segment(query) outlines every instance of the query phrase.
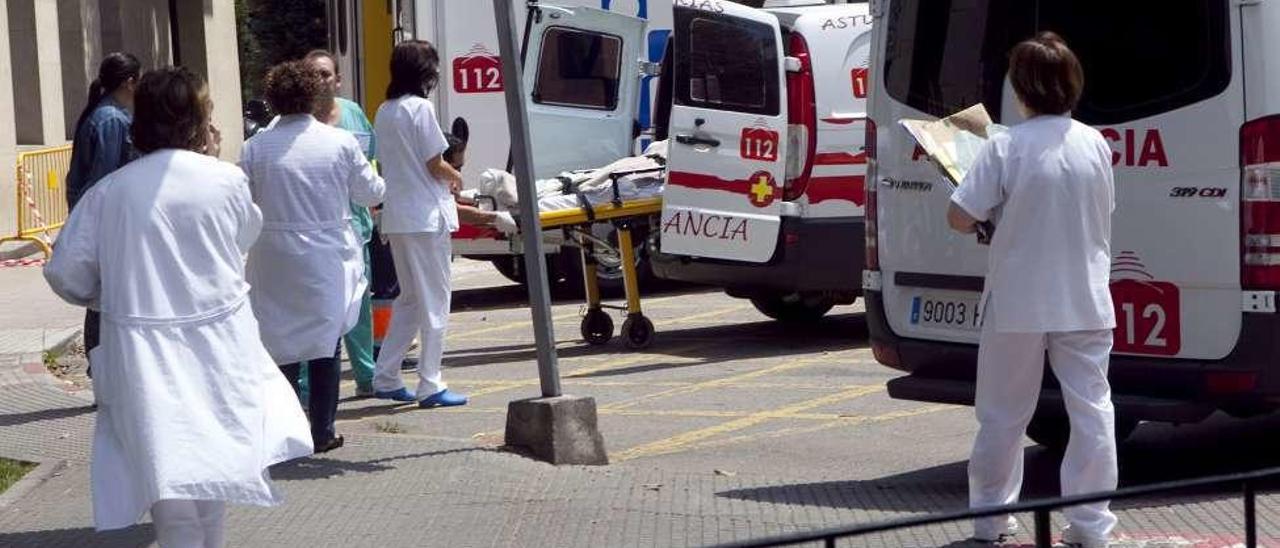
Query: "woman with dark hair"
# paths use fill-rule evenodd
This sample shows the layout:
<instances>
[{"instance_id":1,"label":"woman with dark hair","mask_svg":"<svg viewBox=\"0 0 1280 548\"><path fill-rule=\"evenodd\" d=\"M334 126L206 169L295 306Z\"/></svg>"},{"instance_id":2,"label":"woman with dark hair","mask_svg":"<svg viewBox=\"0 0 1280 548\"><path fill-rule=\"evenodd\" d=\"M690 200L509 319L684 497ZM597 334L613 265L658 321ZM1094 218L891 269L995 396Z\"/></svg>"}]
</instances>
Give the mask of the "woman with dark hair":
<instances>
[{"instance_id":1,"label":"woman with dark hair","mask_svg":"<svg viewBox=\"0 0 1280 548\"><path fill-rule=\"evenodd\" d=\"M100 64L97 78L91 84L87 102L77 121L73 142L72 155L66 182L66 198L69 210L74 210L82 195L104 176L123 166L133 155L129 135L134 96L141 65L134 55L122 52L107 54ZM83 332L86 352L98 346L100 322L95 308L87 308Z\"/></svg>"},{"instance_id":2,"label":"woman with dark hair","mask_svg":"<svg viewBox=\"0 0 1280 548\"><path fill-rule=\"evenodd\" d=\"M136 116L130 133L141 158L110 174L87 192L59 235L59 244L43 273L53 290L70 304L100 306L104 323L102 344L91 351L95 368L95 392L100 403L96 421L91 475L95 526L99 531L133 526L150 510L161 547L221 547L226 502L264 506L278 505L280 497L269 482L268 466L312 453L306 419L262 342L250 306L242 259L259 234L262 217L251 199L246 177L239 169L205 154L217 148L208 122L212 106L204 79L185 68L166 68L146 73L138 83Z\"/></svg>"},{"instance_id":3,"label":"woman with dark hair","mask_svg":"<svg viewBox=\"0 0 1280 548\"><path fill-rule=\"evenodd\" d=\"M1061 469L1063 496L1114 490L1117 484L1117 460L1113 408L1107 376L1115 319L1109 287L1111 218L1115 205L1110 146L1098 131L1070 118L1085 85L1081 64L1062 39L1049 32L1018 44L1011 52L1009 78L1026 121L990 139L953 197L947 219L955 230L971 234L979 221L999 224L990 243L978 360L975 405L979 426L969 466L970 502L974 508L1016 503L1022 482L1023 437L1039 398L1046 355L1060 386L1072 429ZM1065 509L1068 526L1063 536L1065 544L1088 547L1105 546L1117 519L1104 501ZM975 537L993 542L1015 530L1013 518L995 517L975 521Z\"/></svg>"},{"instance_id":4,"label":"woman with dark hair","mask_svg":"<svg viewBox=\"0 0 1280 548\"><path fill-rule=\"evenodd\" d=\"M461 189L461 174L442 157L448 145L432 104L427 98L438 82L439 58L436 48L426 41L412 40L398 44L393 51L390 65L391 79L385 101L374 119L381 163L387 182L387 198L381 214L380 229L390 240L400 292L392 306L392 318L376 364L374 387L376 397L398 401L418 401L422 408L467 404L467 397L448 390L441 373L445 333L450 309L451 287L451 233L460 227L454 194ZM416 334L421 338L417 392L407 391L400 375L400 365Z\"/></svg>"},{"instance_id":5,"label":"woman with dark hair","mask_svg":"<svg viewBox=\"0 0 1280 548\"><path fill-rule=\"evenodd\" d=\"M270 71L266 80L266 97L280 117L275 124L247 141L242 152L241 166L247 174L255 203L261 208L264 220L263 234L249 254L247 270L253 308L259 320L265 345L297 391L301 362L307 362L309 394L307 398L315 451L324 452L341 447L344 439L334 431L340 376L337 354L339 339L357 322L366 285L362 247L352 225L350 203L370 207L381 202L385 187L353 134L315 119L314 112L329 112L334 95L319 72L304 60L281 64Z\"/></svg>"}]
</instances>

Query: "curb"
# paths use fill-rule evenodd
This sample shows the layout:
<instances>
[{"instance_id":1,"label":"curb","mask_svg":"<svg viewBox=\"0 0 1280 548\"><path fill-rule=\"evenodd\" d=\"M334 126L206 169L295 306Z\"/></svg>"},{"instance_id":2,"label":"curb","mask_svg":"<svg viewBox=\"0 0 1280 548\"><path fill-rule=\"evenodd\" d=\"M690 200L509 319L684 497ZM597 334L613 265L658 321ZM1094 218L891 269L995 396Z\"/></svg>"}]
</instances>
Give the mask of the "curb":
<instances>
[{"instance_id":1,"label":"curb","mask_svg":"<svg viewBox=\"0 0 1280 548\"><path fill-rule=\"evenodd\" d=\"M66 461L59 460L41 463L3 493L0 493L0 509L4 509L12 505L63 470L67 465Z\"/></svg>"}]
</instances>

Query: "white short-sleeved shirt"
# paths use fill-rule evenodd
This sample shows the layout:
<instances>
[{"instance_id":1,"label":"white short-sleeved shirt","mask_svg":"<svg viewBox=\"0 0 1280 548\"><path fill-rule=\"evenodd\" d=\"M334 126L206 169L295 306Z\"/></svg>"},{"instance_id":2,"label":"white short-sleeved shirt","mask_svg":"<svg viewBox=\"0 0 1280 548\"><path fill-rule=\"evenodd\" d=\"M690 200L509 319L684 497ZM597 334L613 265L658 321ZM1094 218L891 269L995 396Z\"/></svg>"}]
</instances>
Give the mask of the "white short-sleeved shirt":
<instances>
[{"instance_id":1,"label":"white short-sleeved shirt","mask_svg":"<svg viewBox=\"0 0 1280 548\"><path fill-rule=\"evenodd\" d=\"M381 233L403 233L457 231L459 224L454 198L446 182L436 179L427 169L427 162L447 150L447 142L439 124L432 103L423 97L408 95L384 102L378 110L375 121L375 132L382 171L387 187L381 218Z\"/></svg>"},{"instance_id":2,"label":"white short-sleeved shirt","mask_svg":"<svg viewBox=\"0 0 1280 548\"><path fill-rule=\"evenodd\" d=\"M1099 132L1066 116L1038 116L991 138L951 200L979 221L992 220L997 226L990 246L984 298L986 305L984 325L1002 332L1050 332L1106 329L1115 328L1115 316L1109 288L1111 220L1115 202L1110 148Z\"/></svg>"}]
</instances>

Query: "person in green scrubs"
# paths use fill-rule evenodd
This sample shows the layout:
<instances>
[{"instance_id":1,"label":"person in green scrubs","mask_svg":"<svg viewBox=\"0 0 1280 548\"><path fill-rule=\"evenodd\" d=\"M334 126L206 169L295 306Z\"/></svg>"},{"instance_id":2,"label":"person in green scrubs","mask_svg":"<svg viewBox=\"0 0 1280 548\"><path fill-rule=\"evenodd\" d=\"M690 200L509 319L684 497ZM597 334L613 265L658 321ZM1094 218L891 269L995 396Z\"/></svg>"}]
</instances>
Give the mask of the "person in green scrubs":
<instances>
[{"instance_id":1,"label":"person in green scrubs","mask_svg":"<svg viewBox=\"0 0 1280 548\"><path fill-rule=\"evenodd\" d=\"M316 118L354 134L364 151L367 158L376 165L376 143L372 124L359 104L344 98L337 96L342 82L333 54L325 50L314 50L306 55L305 60L316 70L320 72L326 84L332 86L335 96L333 109L326 117L322 112ZM358 322L342 339L355 377L357 396L373 396L372 380L374 372L374 347L371 294L366 288L362 301ZM369 208L351 203L353 229L363 245L366 281L372 280L369 246L373 230L373 220Z\"/></svg>"}]
</instances>

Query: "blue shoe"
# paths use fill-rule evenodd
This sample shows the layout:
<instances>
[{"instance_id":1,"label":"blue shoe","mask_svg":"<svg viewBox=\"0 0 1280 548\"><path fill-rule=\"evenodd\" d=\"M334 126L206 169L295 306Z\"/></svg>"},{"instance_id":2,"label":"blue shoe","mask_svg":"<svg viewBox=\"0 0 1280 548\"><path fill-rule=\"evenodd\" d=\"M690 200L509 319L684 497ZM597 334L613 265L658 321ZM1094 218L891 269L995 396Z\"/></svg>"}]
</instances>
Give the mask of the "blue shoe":
<instances>
[{"instance_id":1,"label":"blue shoe","mask_svg":"<svg viewBox=\"0 0 1280 548\"><path fill-rule=\"evenodd\" d=\"M468 397L445 389L419 401L419 407L424 409L428 408L458 406L464 405L468 403Z\"/></svg>"},{"instance_id":2,"label":"blue shoe","mask_svg":"<svg viewBox=\"0 0 1280 548\"><path fill-rule=\"evenodd\" d=\"M379 399L393 400L399 402L412 402L416 400L415 394L402 387L394 391L374 391L374 397Z\"/></svg>"}]
</instances>

